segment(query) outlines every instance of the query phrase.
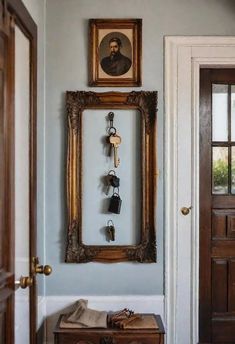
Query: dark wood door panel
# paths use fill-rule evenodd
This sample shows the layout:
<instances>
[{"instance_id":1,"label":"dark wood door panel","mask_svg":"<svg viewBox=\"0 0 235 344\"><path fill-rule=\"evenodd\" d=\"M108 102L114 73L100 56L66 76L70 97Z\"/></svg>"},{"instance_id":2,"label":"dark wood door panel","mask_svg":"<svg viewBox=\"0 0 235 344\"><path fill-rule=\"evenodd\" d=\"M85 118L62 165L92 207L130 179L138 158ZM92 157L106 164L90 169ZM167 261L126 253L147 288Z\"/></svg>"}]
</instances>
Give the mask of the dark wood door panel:
<instances>
[{"instance_id":1,"label":"dark wood door panel","mask_svg":"<svg viewBox=\"0 0 235 344\"><path fill-rule=\"evenodd\" d=\"M228 311L230 312L234 312L235 315L235 259L232 260L230 260L228 265L229 267L228 272L229 270L228 283ZM234 322L234 327L235 325L235 320Z\"/></svg>"},{"instance_id":2,"label":"dark wood door panel","mask_svg":"<svg viewBox=\"0 0 235 344\"><path fill-rule=\"evenodd\" d=\"M229 209L212 209L212 239L230 239L234 238L235 240L235 210Z\"/></svg>"},{"instance_id":3,"label":"dark wood door panel","mask_svg":"<svg viewBox=\"0 0 235 344\"><path fill-rule=\"evenodd\" d=\"M225 196L219 195L213 195L211 196L212 200L212 208L221 209L225 209L225 210L229 208L230 209L235 208L234 200L234 196L228 195L223 195ZM209 185L210 187L210 184Z\"/></svg>"},{"instance_id":4,"label":"dark wood door panel","mask_svg":"<svg viewBox=\"0 0 235 344\"><path fill-rule=\"evenodd\" d=\"M221 260L213 260L212 263L212 311L216 313L227 312L228 308L228 265L227 260Z\"/></svg>"},{"instance_id":5,"label":"dark wood door panel","mask_svg":"<svg viewBox=\"0 0 235 344\"><path fill-rule=\"evenodd\" d=\"M234 315L235 317L235 259L212 259L212 308L213 316L223 316L223 317Z\"/></svg>"},{"instance_id":6,"label":"dark wood door panel","mask_svg":"<svg viewBox=\"0 0 235 344\"><path fill-rule=\"evenodd\" d=\"M231 215L228 215L227 218L227 237L230 238L234 238L235 240L235 214Z\"/></svg>"},{"instance_id":7,"label":"dark wood door panel","mask_svg":"<svg viewBox=\"0 0 235 344\"><path fill-rule=\"evenodd\" d=\"M235 320L213 320L212 323L212 342L215 343L220 343L224 344L231 343L235 344Z\"/></svg>"},{"instance_id":8,"label":"dark wood door panel","mask_svg":"<svg viewBox=\"0 0 235 344\"><path fill-rule=\"evenodd\" d=\"M213 240L211 244L211 256L214 257L222 257L220 258L229 257L235 257L235 240L231 241L227 240Z\"/></svg>"},{"instance_id":9,"label":"dark wood door panel","mask_svg":"<svg viewBox=\"0 0 235 344\"><path fill-rule=\"evenodd\" d=\"M232 155L235 144L231 139L232 135L231 95L232 85L235 85L235 69L228 69L224 70L216 69L203 69L200 75L200 221L200 264L199 273L200 277L199 286L199 339L200 343L221 343L226 344L235 343L235 195L233 194ZM223 114L227 124L227 137L224 142L212 141L214 136L213 131L213 101L212 91L216 89L218 91L218 86L214 87L213 84L218 84L229 85L226 87L219 88L219 92L225 92L220 90L227 89L227 111ZM217 147L226 147L227 153L227 182L225 176L224 179L228 187L215 188L216 183L214 179L213 158L217 151ZM219 156L215 159L224 159Z\"/></svg>"},{"instance_id":10,"label":"dark wood door panel","mask_svg":"<svg viewBox=\"0 0 235 344\"><path fill-rule=\"evenodd\" d=\"M215 239L225 238L227 233L227 219L226 214L222 211L215 209L213 209L212 212L212 238Z\"/></svg>"}]
</instances>

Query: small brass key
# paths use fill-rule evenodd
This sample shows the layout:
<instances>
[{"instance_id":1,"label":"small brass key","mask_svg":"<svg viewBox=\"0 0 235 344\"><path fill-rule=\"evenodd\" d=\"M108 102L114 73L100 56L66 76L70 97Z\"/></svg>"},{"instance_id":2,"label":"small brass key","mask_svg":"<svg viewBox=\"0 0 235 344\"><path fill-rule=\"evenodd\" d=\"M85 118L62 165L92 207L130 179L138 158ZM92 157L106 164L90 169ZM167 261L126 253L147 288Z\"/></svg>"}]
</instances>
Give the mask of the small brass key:
<instances>
[{"instance_id":1,"label":"small brass key","mask_svg":"<svg viewBox=\"0 0 235 344\"><path fill-rule=\"evenodd\" d=\"M109 143L113 146L114 152L114 165L116 169L118 167L120 163L120 159L118 157L117 150L119 146L121 143L121 138L120 136L116 134L113 134L109 136Z\"/></svg>"},{"instance_id":2,"label":"small brass key","mask_svg":"<svg viewBox=\"0 0 235 344\"><path fill-rule=\"evenodd\" d=\"M115 228L112 220L109 220L107 224L107 232L108 240L111 241L115 241Z\"/></svg>"},{"instance_id":3,"label":"small brass key","mask_svg":"<svg viewBox=\"0 0 235 344\"><path fill-rule=\"evenodd\" d=\"M110 239L111 241L115 241L115 230L114 226L110 226L109 229L109 233Z\"/></svg>"}]
</instances>

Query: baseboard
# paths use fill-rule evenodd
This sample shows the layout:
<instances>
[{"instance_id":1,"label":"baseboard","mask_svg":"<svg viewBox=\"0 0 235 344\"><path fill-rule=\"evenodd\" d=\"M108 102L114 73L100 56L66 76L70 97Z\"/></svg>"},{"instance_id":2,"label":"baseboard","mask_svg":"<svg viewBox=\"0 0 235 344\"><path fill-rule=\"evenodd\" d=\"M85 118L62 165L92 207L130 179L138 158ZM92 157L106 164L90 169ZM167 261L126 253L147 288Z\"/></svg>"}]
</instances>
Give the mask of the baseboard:
<instances>
[{"instance_id":1,"label":"baseboard","mask_svg":"<svg viewBox=\"0 0 235 344\"><path fill-rule=\"evenodd\" d=\"M153 313L160 314L164 322L164 295L141 296L143 295L131 296L86 296L46 296L46 344L53 344L53 330L57 321L59 314L69 312L74 304L76 300L81 299L79 298L87 299L89 307L95 309L100 310L113 311L121 309L125 307L141 313Z\"/></svg>"}]
</instances>

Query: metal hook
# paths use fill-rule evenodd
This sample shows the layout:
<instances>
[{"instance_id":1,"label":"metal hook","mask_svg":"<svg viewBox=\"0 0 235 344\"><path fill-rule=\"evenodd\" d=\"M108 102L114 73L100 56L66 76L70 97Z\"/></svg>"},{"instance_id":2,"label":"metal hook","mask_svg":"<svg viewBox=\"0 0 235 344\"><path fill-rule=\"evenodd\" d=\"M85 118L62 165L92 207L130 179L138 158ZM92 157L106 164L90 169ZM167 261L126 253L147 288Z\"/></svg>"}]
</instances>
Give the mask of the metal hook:
<instances>
[{"instance_id":1,"label":"metal hook","mask_svg":"<svg viewBox=\"0 0 235 344\"><path fill-rule=\"evenodd\" d=\"M113 225L114 227L113 221L110 219L109 221L108 219L107 226L110 226L110 222L112 227Z\"/></svg>"},{"instance_id":2,"label":"metal hook","mask_svg":"<svg viewBox=\"0 0 235 344\"><path fill-rule=\"evenodd\" d=\"M110 122L110 126L108 130L109 134L113 134L115 135L116 133L116 128L113 127L114 115L114 113L113 112L109 112L108 114L108 118ZM112 133L111 133L111 129L115 131Z\"/></svg>"},{"instance_id":3,"label":"metal hook","mask_svg":"<svg viewBox=\"0 0 235 344\"><path fill-rule=\"evenodd\" d=\"M113 195L117 195L120 196L119 189L119 187L113 187ZM117 189L117 192L115 192L115 189Z\"/></svg>"},{"instance_id":4,"label":"metal hook","mask_svg":"<svg viewBox=\"0 0 235 344\"><path fill-rule=\"evenodd\" d=\"M113 123L114 117L114 113L113 112L109 112L108 115L108 117L111 123L111 120Z\"/></svg>"},{"instance_id":5,"label":"metal hook","mask_svg":"<svg viewBox=\"0 0 235 344\"><path fill-rule=\"evenodd\" d=\"M108 173L109 176L113 176L112 175L116 176L116 172L114 170L110 170Z\"/></svg>"},{"instance_id":6,"label":"metal hook","mask_svg":"<svg viewBox=\"0 0 235 344\"><path fill-rule=\"evenodd\" d=\"M108 129L108 134L110 135L114 135L115 137L116 133L116 128L112 126L111 125Z\"/></svg>"}]
</instances>

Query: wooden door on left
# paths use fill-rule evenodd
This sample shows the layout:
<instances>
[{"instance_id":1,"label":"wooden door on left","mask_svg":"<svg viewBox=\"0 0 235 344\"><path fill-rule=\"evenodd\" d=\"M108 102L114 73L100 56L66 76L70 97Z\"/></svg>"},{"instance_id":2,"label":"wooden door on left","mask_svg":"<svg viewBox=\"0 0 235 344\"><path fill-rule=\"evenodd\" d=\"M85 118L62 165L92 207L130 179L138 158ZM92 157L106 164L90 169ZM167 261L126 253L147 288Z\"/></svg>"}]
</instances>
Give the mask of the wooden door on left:
<instances>
[{"instance_id":1,"label":"wooden door on left","mask_svg":"<svg viewBox=\"0 0 235 344\"><path fill-rule=\"evenodd\" d=\"M8 133L8 130L11 125L12 118L12 108L8 95L13 93L13 84L12 61L9 57L10 49L10 33L9 18L6 17L5 11L4 4L0 2L0 89L0 344L9 343L12 338L14 300L13 288L14 284L14 272L12 256L13 244L11 214L12 209L10 209L9 204L13 196L13 191L10 187L13 181L10 171L10 160L12 159L10 150L11 142L11 137ZM6 324L9 323L9 328Z\"/></svg>"},{"instance_id":2,"label":"wooden door on left","mask_svg":"<svg viewBox=\"0 0 235 344\"><path fill-rule=\"evenodd\" d=\"M0 5L0 344L32 344L36 343L36 311L37 307L36 276L35 268L38 262L36 258L36 117L37 53L37 27L21 0L1 0Z\"/></svg>"}]
</instances>

